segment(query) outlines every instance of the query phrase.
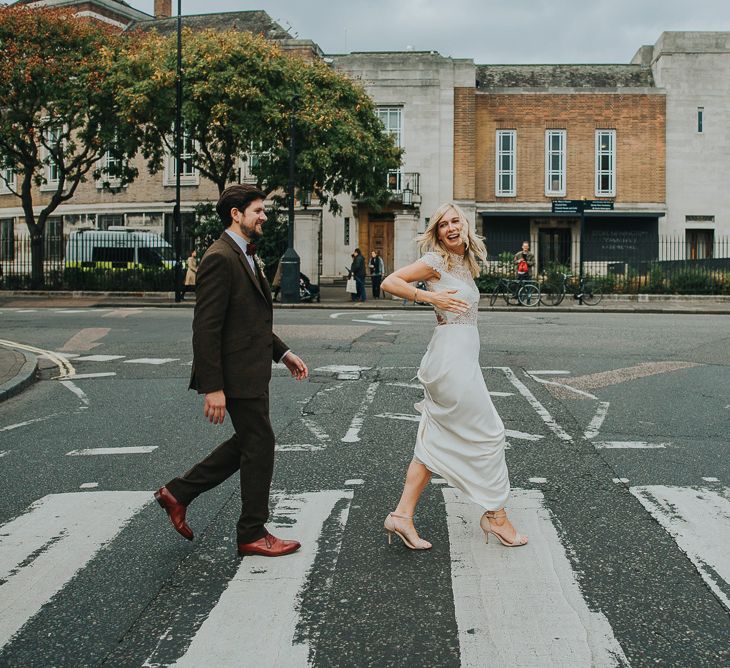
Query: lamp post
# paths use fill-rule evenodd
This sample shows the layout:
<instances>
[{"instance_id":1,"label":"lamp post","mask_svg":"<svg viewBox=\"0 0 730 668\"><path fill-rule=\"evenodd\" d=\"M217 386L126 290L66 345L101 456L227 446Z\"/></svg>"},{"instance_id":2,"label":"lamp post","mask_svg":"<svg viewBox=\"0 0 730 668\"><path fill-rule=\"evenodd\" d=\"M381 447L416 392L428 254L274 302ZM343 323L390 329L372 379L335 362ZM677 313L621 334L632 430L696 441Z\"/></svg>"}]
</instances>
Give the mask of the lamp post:
<instances>
[{"instance_id":1,"label":"lamp post","mask_svg":"<svg viewBox=\"0 0 730 668\"><path fill-rule=\"evenodd\" d=\"M296 107L296 98L292 105L290 116L289 159L289 173L287 193L288 205L288 221L287 248L282 258L281 302L289 304L299 303L300 299L299 285L300 259L294 248L294 193L295 171L295 128L294 111Z\"/></svg>"},{"instance_id":2,"label":"lamp post","mask_svg":"<svg viewBox=\"0 0 730 668\"><path fill-rule=\"evenodd\" d=\"M175 203L173 213L175 260L174 278L175 286L175 302L181 302L184 296L182 282L182 231L180 206L181 194L180 184L182 163L182 137L181 116L182 94L182 45L181 22L181 0L177 2L177 55L176 78L176 109L174 135L176 172L175 187Z\"/></svg>"}]
</instances>

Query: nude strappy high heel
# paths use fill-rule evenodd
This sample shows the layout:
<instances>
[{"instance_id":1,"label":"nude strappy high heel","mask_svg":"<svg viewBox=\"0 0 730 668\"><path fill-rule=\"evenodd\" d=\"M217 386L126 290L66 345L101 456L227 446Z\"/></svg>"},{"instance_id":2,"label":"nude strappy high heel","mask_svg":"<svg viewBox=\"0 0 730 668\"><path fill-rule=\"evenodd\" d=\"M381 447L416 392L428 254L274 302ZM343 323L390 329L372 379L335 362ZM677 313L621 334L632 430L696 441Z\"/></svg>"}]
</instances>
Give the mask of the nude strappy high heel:
<instances>
[{"instance_id":1,"label":"nude strappy high heel","mask_svg":"<svg viewBox=\"0 0 730 668\"><path fill-rule=\"evenodd\" d=\"M495 523L493 526L492 520L502 519L507 517L506 511L503 509L496 511L486 511L482 516L480 520L480 526L485 535L485 543L488 543L489 534L492 533L499 540L501 544L507 547L516 547L528 544L528 537L521 534L515 530L515 536L512 542L505 539L505 537L495 530L494 526L502 526Z\"/></svg>"},{"instance_id":2,"label":"nude strappy high heel","mask_svg":"<svg viewBox=\"0 0 730 668\"><path fill-rule=\"evenodd\" d=\"M397 528L392 518L407 519L412 520L413 516L408 516L398 515L394 513L389 513L384 522L384 527L388 535L388 543L391 544L391 540L394 533L400 537L403 542L409 549L416 550L426 550L431 548L432 546L429 542L421 539L416 532L415 537L410 537Z\"/></svg>"}]
</instances>

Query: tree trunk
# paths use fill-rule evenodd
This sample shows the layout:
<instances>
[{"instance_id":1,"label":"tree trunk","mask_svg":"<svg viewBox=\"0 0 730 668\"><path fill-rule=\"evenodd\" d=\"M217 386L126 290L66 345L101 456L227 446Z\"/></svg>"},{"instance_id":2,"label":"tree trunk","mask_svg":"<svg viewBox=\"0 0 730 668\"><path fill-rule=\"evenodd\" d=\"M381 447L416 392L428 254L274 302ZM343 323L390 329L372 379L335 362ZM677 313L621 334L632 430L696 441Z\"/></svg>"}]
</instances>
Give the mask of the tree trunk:
<instances>
[{"instance_id":1,"label":"tree trunk","mask_svg":"<svg viewBox=\"0 0 730 668\"><path fill-rule=\"evenodd\" d=\"M36 230L31 232L31 289L36 290L41 290L44 286L44 252L43 233Z\"/></svg>"}]
</instances>

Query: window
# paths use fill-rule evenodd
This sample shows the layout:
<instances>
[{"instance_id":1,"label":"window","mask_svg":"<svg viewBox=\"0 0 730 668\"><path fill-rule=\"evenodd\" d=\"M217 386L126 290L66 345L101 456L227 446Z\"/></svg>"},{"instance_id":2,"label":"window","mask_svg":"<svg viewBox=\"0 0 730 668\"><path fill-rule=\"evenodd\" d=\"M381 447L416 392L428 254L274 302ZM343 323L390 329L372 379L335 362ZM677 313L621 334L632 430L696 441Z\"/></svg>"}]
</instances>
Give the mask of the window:
<instances>
[{"instance_id":1,"label":"window","mask_svg":"<svg viewBox=\"0 0 730 668\"><path fill-rule=\"evenodd\" d=\"M8 194L12 193L11 188L15 188L15 173L13 169L9 168L0 169L0 194Z\"/></svg>"},{"instance_id":2,"label":"window","mask_svg":"<svg viewBox=\"0 0 730 668\"><path fill-rule=\"evenodd\" d=\"M53 217L47 219L44 229L45 249L45 260L59 260L63 258L63 219L60 217Z\"/></svg>"},{"instance_id":3,"label":"window","mask_svg":"<svg viewBox=\"0 0 730 668\"><path fill-rule=\"evenodd\" d=\"M702 134L703 130L703 124L704 108L702 107L698 107L697 110L697 132Z\"/></svg>"},{"instance_id":4,"label":"window","mask_svg":"<svg viewBox=\"0 0 730 668\"><path fill-rule=\"evenodd\" d=\"M0 221L0 260L5 260L10 261L14 260L15 253L14 240L14 219L5 219Z\"/></svg>"},{"instance_id":5,"label":"window","mask_svg":"<svg viewBox=\"0 0 730 668\"><path fill-rule=\"evenodd\" d=\"M503 197L514 197L516 194L516 130L497 130L496 135L496 195Z\"/></svg>"},{"instance_id":6,"label":"window","mask_svg":"<svg viewBox=\"0 0 730 668\"><path fill-rule=\"evenodd\" d=\"M256 184L260 180L255 171L259 168L263 151L263 146L262 142L251 142L249 149L239 160L239 182Z\"/></svg>"},{"instance_id":7,"label":"window","mask_svg":"<svg viewBox=\"0 0 730 668\"><path fill-rule=\"evenodd\" d=\"M41 186L41 190L55 190L58 186L60 180L61 170L59 165L52 155L51 150L62 149L63 145L63 130L59 127L47 127L45 131L45 146L42 147L41 155L45 165L45 183Z\"/></svg>"},{"instance_id":8,"label":"window","mask_svg":"<svg viewBox=\"0 0 730 668\"><path fill-rule=\"evenodd\" d=\"M194 159L197 153L197 142L183 131L181 155L181 166L180 181L181 185L199 185L199 174L197 169L194 165ZM176 184L176 175L177 161L174 155L168 154L165 162L164 185L173 186Z\"/></svg>"},{"instance_id":9,"label":"window","mask_svg":"<svg viewBox=\"0 0 730 668\"><path fill-rule=\"evenodd\" d=\"M686 239L686 247L687 259L697 260L698 259L707 259L713 257L714 230L690 229L685 231Z\"/></svg>"},{"instance_id":10,"label":"window","mask_svg":"<svg viewBox=\"0 0 730 668\"><path fill-rule=\"evenodd\" d=\"M376 114L383 124L385 133L393 137L396 146L402 149L403 123L402 107L376 107ZM400 192L401 188L402 173L399 169L388 172L387 188L396 192Z\"/></svg>"},{"instance_id":11,"label":"window","mask_svg":"<svg viewBox=\"0 0 730 668\"><path fill-rule=\"evenodd\" d=\"M113 169L118 169L122 161L118 158L112 155L110 151L107 151L99 162L100 175L96 185L98 189L106 188L121 188L121 178L117 175L109 175Z\"/></svg>"},{"instance_id":12,"label":"window","mask_svg":"<svg viewBox=\"0 0 730 668\"><path fill-rule=\"evenodd\" d=\"M548 196L565 196L566 192L566 176L565 172L566 160L566 136L567 134L565 130L546 130L545 137L545 194Z\"/></svg>"},{"instance_id":13,"label":"window","mask_svg":"<svg viewBox=\"0 0 730 668\"><path fill-rule=\"evenodd\" d=\"M97 214L97 224L99 230L107 230L111 227L122 227L125 225L124 214Z\"/></svg>"},{"instance_id":14,"label":"window","mask_svg":"<svg viewBox=\"0 0 730 668\"><path fill-rule=\"evenodd\" d=\"M350 218L345 216L344 221L344 245L349 247L350 243Z\"/></svg>"},{"instance_id":15,"label":"window","mask_svg":"<svg viewBox=\"0 0 730 668\"><path fill-rule=\"evenodd\" d=\"M596 196L615 196L616 192L615 183L615 154L616 134L616 130L596 130L595 138L596 166L595 170L596 176Z\"/></svg>"}]
</instances>

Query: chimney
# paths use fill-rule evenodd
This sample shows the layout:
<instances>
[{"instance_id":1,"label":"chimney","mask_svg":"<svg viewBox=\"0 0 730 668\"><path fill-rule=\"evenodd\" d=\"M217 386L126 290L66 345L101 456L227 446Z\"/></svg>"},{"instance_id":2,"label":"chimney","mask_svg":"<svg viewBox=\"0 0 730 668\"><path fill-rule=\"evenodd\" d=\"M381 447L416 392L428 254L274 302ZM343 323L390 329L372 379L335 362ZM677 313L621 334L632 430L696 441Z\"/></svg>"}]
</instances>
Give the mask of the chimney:
<instances>
[{"instance_id":1,"label":"chimney","mask_svg":"<svg viewBox=\"0 0 730 668\"><path fill-rule=\"evenodd\" d=\"M172 0L154 0L154 12L155 18L168 18L172 16Z\"/></svg>"}]
</instances>

